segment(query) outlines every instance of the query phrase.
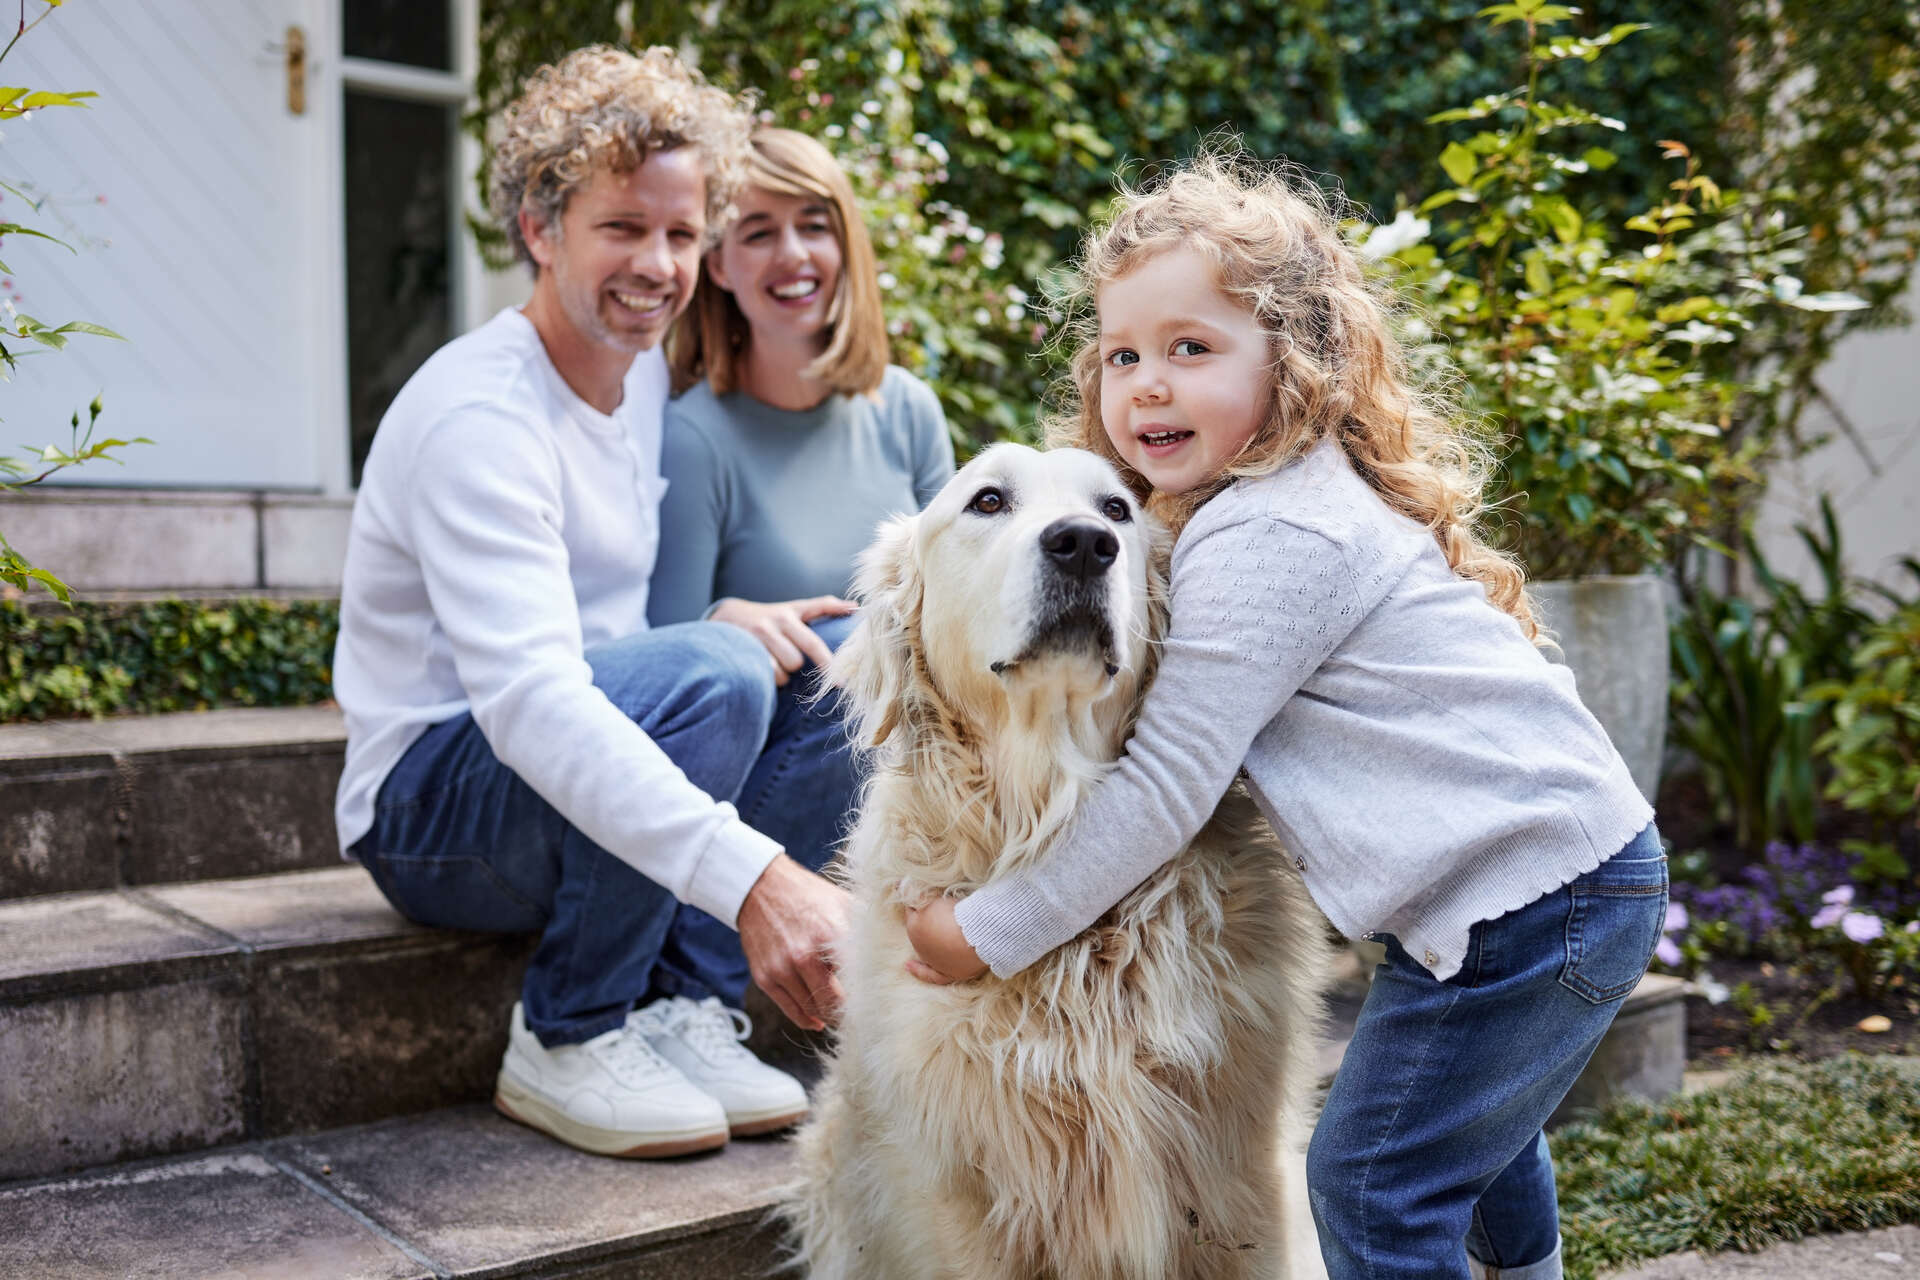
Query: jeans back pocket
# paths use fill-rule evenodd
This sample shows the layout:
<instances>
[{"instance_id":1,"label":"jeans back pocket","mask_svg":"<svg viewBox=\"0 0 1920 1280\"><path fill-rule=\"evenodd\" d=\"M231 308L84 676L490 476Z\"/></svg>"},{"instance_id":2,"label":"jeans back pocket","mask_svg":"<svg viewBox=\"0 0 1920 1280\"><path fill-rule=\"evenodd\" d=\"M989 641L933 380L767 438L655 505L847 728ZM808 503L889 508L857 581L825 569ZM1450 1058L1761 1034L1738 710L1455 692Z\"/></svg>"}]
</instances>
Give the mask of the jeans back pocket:
<instances>
[{"instance_id":1,"label":"jeans back pocket","mask_svg":"<svg viewBox=\"0 0 1920 1280\"><path fill-rule=\"evenodd\" d=\"M1646 971L1663 929L1667 902L1668 876L1665 856L1649 858L1614 858L1568 885L1571 901L1566 932L1566 961L1559 981L1569 989L1596 1004L1619 1000L1635 988Z\"/></svg>"}]
</instances>

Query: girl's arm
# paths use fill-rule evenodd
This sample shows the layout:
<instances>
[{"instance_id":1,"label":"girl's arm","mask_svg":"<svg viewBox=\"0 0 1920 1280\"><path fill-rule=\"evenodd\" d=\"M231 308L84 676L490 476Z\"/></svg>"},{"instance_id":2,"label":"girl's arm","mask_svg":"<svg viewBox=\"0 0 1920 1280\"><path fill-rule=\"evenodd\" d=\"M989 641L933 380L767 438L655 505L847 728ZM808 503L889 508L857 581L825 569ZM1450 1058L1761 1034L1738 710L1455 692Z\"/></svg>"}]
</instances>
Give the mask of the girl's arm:
<instances>
[{"instance_id":1,"label":"girl's arm","mask_svg":"<svg viewBox=\"0 0 1920 1280\"><path fill-rule=\"evenodd\" d=\"M1263 728L1359 621L1363 610L1340 549L1320 534L1262 515L1181 539L1173 559L1171 624L1158 673L1122 759L1088 799L1066 833L1038 864L1022 873L994 881L957 905L953 918L966 942L998 976L1009 977L1082 931L1189 843L1211 817ZM923 923L932 948L945 943L937 916ZM948 951L941 958L964 965L965 955Z\"/></svg>"}]
</instances>

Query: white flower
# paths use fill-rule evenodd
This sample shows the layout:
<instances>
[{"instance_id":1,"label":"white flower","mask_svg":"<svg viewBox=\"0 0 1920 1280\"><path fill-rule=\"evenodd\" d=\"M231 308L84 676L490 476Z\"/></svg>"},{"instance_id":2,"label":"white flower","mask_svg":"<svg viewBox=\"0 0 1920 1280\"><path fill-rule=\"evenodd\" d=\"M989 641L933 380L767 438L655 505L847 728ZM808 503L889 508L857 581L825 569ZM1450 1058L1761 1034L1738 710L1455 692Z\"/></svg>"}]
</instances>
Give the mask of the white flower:
<instances>
[{"instance_id":1,"label":"white flower","mask_svg":"<svg viewBox=\"0 0 1920 1280\"><path fill-rule=\"evenodd\" d=\"M1361 248L1362 257L1375 261L1390 257L1424 240L1431 231L1429 219L1419 218L1409 210L1401 209L1392 223L1372 228Z\"/></svg>"},{"instance_id":2,"label":"white flower","mask_svg":"<svg viewBox=\"0 0 1920 1280\"><path fill-rule=\"evenodd\" d=\"M1008 321L1018 321L1024 314L1024 308L1017 303L1009 303L1005 309L1005 316Z\"/></svg>"},{"instance_id":3,"label":"white flower","mask_svg":"<svg viewBox=\"0 0 1920 1280\"><path fill-rule=\"evenodd\" d=\"M989 325L992 320L992 314L984 307L978 307L973 313L973 319L975 324L982 327Z\"/></svg>"},{"instance_id":4,"label":"white flower","mask_svg":"<svg viewBox=\"0 0 1920 1280\"><path fill-rule=\"evenodd\" d=\"M882 271L876 280L882 290L892 290L897 286L898 282L896 277L890 272Z\"/></svg>"},{"instance_id":5,"label":"white flower","mask_svg":"<svg viewBox=\"0 0 1920 1280\"><path fill-rule=\"evenodd\" d=\"M1865 943L1881 937L1884 931L1884 924L1878 916L1861 912L1847 912L1841 921L1841 929L1844 935L1856 943Z\"/></svg>"}]
</instances>

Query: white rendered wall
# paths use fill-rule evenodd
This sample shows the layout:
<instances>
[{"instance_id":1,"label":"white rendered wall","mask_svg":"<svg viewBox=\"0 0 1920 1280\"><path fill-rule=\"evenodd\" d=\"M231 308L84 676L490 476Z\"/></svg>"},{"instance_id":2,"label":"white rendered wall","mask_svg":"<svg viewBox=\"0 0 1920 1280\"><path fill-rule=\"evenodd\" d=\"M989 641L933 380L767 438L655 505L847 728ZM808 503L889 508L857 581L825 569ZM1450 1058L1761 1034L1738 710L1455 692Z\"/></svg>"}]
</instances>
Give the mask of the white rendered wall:
<instances>
[{"instance_id":1,"label":"white rendered wall","mask_svg":"<svg viewBox=\"0 0 1920 1280\"><path fill-rule=\"evenodd\" d=\"M1813 563L1792 528L1797 521L1818 528L1820 493L1830 493L1841 530L1846 563L1853 573L1877 578L1911 596L1920 586L1896 568L1901 555L1920 556L1920 325L1855 335L1840 346L1819 380L1850 420L1873 463L1818 408L1807 415L1812 433L1831 432L1833 439L1804 458L1779 462L1771 472L1769 490L1758 515L1757 532L1762 549L1777 570L1812 583ZM1904 298L1908 312L1920 317L1920 275Z\"/></svg>"}]
</instances>

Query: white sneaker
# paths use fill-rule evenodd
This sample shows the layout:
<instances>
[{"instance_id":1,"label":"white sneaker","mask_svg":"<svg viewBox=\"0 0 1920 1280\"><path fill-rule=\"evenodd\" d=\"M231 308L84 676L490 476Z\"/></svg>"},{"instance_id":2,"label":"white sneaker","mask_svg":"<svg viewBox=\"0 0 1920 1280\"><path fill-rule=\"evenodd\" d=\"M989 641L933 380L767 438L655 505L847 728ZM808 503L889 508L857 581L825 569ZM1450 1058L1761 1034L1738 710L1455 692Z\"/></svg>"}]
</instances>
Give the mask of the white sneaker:
<instances>
[{"instance_id":1,"label":"white sneaker","mask_svg":"<svg viewBox=\"0 0 1920 1280\"><path fill-rule=\"evenodd\" d=\"M722 1147L728 1140L728 1119L720 1104L663 1059L630 1023L581 1043L546 1049L526 1027L520 1002L513 1007L509 1045L498 1076L494 1104L503 1114L580 1149L598 1154L634 1157L670 1156Z\"/></svg>"},{"instance_id":2,"label":"white sneaker","mask_svg":"<svg viewBox=\"0 0 1920 1280\"><path fill-rule=\"evenodd\" d=\"M663 1058L722 1105L733 1137L769 1133L789 1126L804 1118L810 1106L803 1086L790 1075L760 1061L740 1043L751 1031L751 1023L743 1012L723 1006L715 996L696 1003L685 996L659 1000L629 1015L628 1028L638 1028Z\"/></svg>"}]
</instances>

